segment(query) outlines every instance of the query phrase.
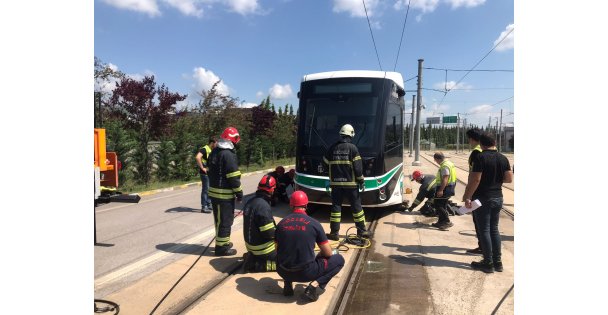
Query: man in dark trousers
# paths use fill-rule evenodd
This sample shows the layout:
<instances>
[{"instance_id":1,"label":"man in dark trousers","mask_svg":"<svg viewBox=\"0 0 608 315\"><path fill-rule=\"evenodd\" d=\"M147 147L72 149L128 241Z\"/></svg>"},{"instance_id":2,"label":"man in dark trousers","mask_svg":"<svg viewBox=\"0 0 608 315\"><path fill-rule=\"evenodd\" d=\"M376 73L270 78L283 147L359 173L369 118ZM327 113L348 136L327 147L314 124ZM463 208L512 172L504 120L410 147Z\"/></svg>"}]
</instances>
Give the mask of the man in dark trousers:
<instances>
[{"instance_id":1,"label":"man in dark trousers","mask_svg":"<svg viewBox=\"0 0 608 315\"><path fill-rule=\"evenodd\" d=\"M285 168L282 166L277 166L274 171L269 172L268 175L269 175L273 177L277 183L277 189L275 189L274 193L271 199L271 206L275 206L277 202L280 198L280 189L281 191L280 182L280 178L284 176L285 174Z\"/></svg>"},{"instance_id":2,"label":"man in dark trousers","mask_svg":"<svg viewBox=\"0 0 608 315\"><path fill-rule=\"evenodd\" d=\"M339 233L341 218L341 208L344 197L349 201L357 231L358 236L369 238L371 234L366 230L365 223L365 215L361 205L361 199L359 190L364 191L364 180L361 156L360 157L358 149L351 141L355 134L354 128L350 124L346 124L338 131L341 139L335 143L329 148L324 156L323 161L329 168L329 173L331 192L332 206L330 218L330 233L326 236L331 240L339 240L338 231Z\"/></svg>"},{"instance_id":3,"label":"man in dark trousers","mask_svg":"<svg viewBox=\"0 0 608 315\"><path fill-rule=\"evenodd\" d=\"M208 164L207 160L211 152L216 146L216 139L213 137L209 137L208 144L201 148L197 153L195 157L199 170L202 185L201 196L201 213L212 213L211 207L212 209L211 201L208 196L209 184L209 179L207 174L208 170Z\"/></svg>"},{"instance_id":4,"label":"man in dark trousers","mask_svg":"<svg viewBox=\"0 0 608 315\"><path fill-rule=\"evenodd\" d=\"M420 170L415 170L412 174L412 179L416 182L421 184L419 191L414 201L411 206L406 209L410 212L414 210L426 197L432 205L434 197L436 186L435 176L431 175L424 175Z\"/></svg>"},{"instance_id":5,"label":"man in dark trousers","mask_svg":"<svg viewBox=\"0 0 608 315\"><path fill-rule=\"evenodd\" d=\"M235 146L240 140L240 136L236 128L232 127L228 127L224 131L215 149L212 151L208 160L209 164L209 170L208 174L210 182L209 194L212 202L216 234L215 247L215 256L227 256L236 254L236 250L232 248L233 244L230 240L231 228L234 219L235 197L238 202L242 202L243 194L240 180L241 174L238 168L238 163L235 150Z\"/></svg>"},{"instance_id":6,"label":"man in dark trousers","mask_svg":"<svg viewBox=\"0 0 608 315\"><path fill-rule=\"evenodd\" d=\"M479 142L481 134L481 130L477 128L472 128L467 131L466 134L469 144L473 149L470 154L468 160L469 168L469 172L472 172L473 165L477 158L478 154L482 152L482 150ZM477 248L473 249L466 250L467 253L476 254L482 254L481 245L479 234L479 229L478 229L476 220L474 215L472 215L475 228L476 236L478 240L478 244Z\"/></svg>"},{"instance_id":7,"label":"man in dark trousers","mask_svg":"<svg viewBox=\"0 0 608 315\"><path fill-rule=\"evenodd\" d=\"M345 262L343 256L332 250L323 228L319 222L305 213L308 202L308 196L302 191L295 191L290 198L290 206L293 212L284 218L278 223L275 235L277 247L277 272L284 280L283 295L288 296L294 295L293 282L311 282L305 289L303 296L310 301L316 301L328 283L342 268ZM319 246L320 253L316 256L314 250L315 244ZM318 286L313 286L315 281Z\"/></svg>"},{"instance_id":8,"label":"man in dark trousers","mask_svg":"<svg viewBox=\"0 0 608 315\"><path fill-rule=\"evenodd\" d=\"M432 226L444 231L448 230L454 224L449 220L448 203L449 198L455 194L455 187L457 179L456 174L456 169L454 165L451 161L447 160L442 152L436 152L434 155L434 160L439 166L435 181L437 185L434 201L436 212L437 210L438 221L432 224Z\"/></svg>"},{"instance_id":9,"label":"man in dark trousers","mask_svg":"<svg viewBox=\"0 0 608 315\"><path fill-rule=\"evenodd\" d=\"M276 187L276 180L271 175L264 175L259 182L255 196L248 201L243 208L243 212L244 220L243 224L245 245L248 251L245 255L244 264L244 272L255 272L276 271L276 252L274 238L276 226L270 205L270 200Z\"/></svg>"},{"instance_id":10,"label":"man in dark trousers","mask_svg":"<svg viewBox=\"0 0 608 315\"><path fill-rule=\"evenodd\" d=\"M492 135L483 132L480 137L480 143L482 151L478 156L469 175L468 180L463 199L467 208L472 208L472 200L478 199L481 203L480 207L473 211L479 230L479 237L483 254L483 260L471 263L471 268L490 273L496 271L503 272L503 265L501 259L501 239L498 227L501 208L503 203L502 184L512 182L513 176L508 159L496 150L496 142Z\"/></svg>"}]
</instances>

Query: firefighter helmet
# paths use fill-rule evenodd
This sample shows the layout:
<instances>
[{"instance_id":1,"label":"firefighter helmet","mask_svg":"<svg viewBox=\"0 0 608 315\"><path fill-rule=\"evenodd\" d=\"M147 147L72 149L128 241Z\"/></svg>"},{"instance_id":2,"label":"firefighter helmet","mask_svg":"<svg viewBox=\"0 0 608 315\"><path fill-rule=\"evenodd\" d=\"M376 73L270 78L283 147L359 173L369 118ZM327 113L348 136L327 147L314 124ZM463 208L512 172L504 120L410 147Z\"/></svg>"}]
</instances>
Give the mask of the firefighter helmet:
<instances>
[{"instance_id":1,"label":"firefighter helmet","mask_svg":"<svg viewBox=\"0 0 608 315\"><path fill-rule=\"evenodd\" d=\"M415 170L412 174L412 179L415 180L421 179L423 178L423 174L418 170Z\"/></svg>"},{"instance_id":2,"label":"firefighter helmet","mask_svg":"<svg viewBox=\"0 0 608 315\"><path fill-rule=\"evenodd\" d=\"M339 134L342 135L353 137L355 136L355 132L353 127L349 124L346 124L341 127Z\"/></svg>"},{"instance_id":3,"label":"firefighter helmet","mask_svg":"<svg viewBox=\"0 0 608 315\"><path fill-rule=\"evenodd\" d=\"M308 198L305 192L299 190L294 192L291 196L290 201L290 206L293 207L305 207L308 203Z\"/></svg>"},{"instance_id":4,"label":"firefighter helmet","mask_svg":"<svg viewBox=\"0 0 608 315\"><path fill-rule=\"evenodd\" d=\"M264 175L261 179L258 185L258 190L262 190L267 192L271 194L273 193L275 188L276 188L276 182L275 178L269 175Z\"/></svg>"},{"instance_id":5,"label":"firefighter helmet","mask_svg":"<svg viewBox=\"0 0 608 315\"><path fill-rule=\"evenodd\" d=\"M229 127L225 129L221 135L221 138L227 140L229 140L234 143L232 144L237 144L240 140L240 138L239 133L237 129L233 127Z\"/></svg>"}]
</instances>

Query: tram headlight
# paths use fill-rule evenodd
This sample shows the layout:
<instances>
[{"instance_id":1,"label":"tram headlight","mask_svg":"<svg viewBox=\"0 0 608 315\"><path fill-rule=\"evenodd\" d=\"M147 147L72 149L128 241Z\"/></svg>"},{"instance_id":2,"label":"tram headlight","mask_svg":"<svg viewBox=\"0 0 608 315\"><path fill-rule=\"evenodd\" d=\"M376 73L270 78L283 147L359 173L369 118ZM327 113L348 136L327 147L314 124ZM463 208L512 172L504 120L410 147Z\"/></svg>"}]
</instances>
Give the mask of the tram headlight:
<instances>
[{"instance_id":1,"label":"tram headlight","mask_svg":"<svg viewBox=\"0 0 608 315\"><path fill-rule=\"evenodd\" d=\"M381 188L379 191L379 198L381 201L385 201L387 198L386 192L384 188Z\"/></svg>"}]
</instances>

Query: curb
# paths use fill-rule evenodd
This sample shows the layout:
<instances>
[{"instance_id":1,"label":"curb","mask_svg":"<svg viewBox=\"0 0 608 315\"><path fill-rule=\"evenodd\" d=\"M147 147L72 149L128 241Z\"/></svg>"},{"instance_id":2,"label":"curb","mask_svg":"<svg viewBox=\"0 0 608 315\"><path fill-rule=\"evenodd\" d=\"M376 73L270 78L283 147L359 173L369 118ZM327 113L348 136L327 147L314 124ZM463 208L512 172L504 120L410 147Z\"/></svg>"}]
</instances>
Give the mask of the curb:
<instances>
[{"instance_id":1,"label":"curb","mask_svg":"<svg viewBox=\"0 0 608 315\"><path fill-rule=\"evenodd\" d=\"M200 186L202 185L200 181L197 182L188 183L176 186L147 191L140 192L135 194L141 196L146 196L153 195L159 193L183 189L194 186ZM245 173L242 174L240 178L258 174L267 173L275 169L270 168L272 169L268 169L251 172ZM291 168L295 167L295 165L286 165L285 168Z\"/></svg>"}]
</instances>

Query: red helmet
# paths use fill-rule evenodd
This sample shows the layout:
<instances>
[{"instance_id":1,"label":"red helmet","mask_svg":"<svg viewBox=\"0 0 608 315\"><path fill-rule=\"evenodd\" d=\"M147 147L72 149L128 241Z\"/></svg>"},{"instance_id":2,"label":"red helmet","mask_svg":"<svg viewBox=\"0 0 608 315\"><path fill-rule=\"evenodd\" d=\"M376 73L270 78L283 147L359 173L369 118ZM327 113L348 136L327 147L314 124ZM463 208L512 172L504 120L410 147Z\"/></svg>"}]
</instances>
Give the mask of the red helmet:
<instances>
[{"instance_id":1,"label":"red helmet","mask_svg":"<svg viewBox=\"0 0 608 315\"><path fill-rule=\"evenodd\" d=\"M273 193L275 188L276 188L276 182L275 178L269 175L264 175L261 179L258 185L258 190L262 190L267 192L271 194Z\"/></svg>"},{"instance_id":2,"label":"red helmet","mask_svg":"<svg viewBox=\"0 0 608 315\"><path fill-rule=\"evenodd\" d=\"M290 201L290 206L293 207L305 207L308 203L308 198L305 192L299 190L294 192L291 196Z\"/></svg>"},{"instance_id":3,"label":"red helmet","mask_svg":"<svg viewBox=\"0 0 608 315\"><path fill-rule=\"evenodd\" d=\"M423 175L419 170L415 170L412 174L412 179L415 180L421 179L423 176Z\"/></svg>"},{"instance_id":4,"label":"red helmet","mask_svg":"<svg viewBox=\"0 0 608 315\"><path fill-rule=\"evenodd\" d=\"M233 127L229 127L225 129L221 135L222 140L223 139L232 141L235 145L236 144L240 141L240 137L239 133L237 129Z\"/></svg>"},{"instance_id":5,"label":"red helmet","mask_svg":"<svg viewBox=\"0 0 608 315\"><path fill-rule=\"evenodd\" d=\"M281 175L285 173L285 170L283 166L277 166L275 169L276 172Z\"/></svg>"}]
</instances>

